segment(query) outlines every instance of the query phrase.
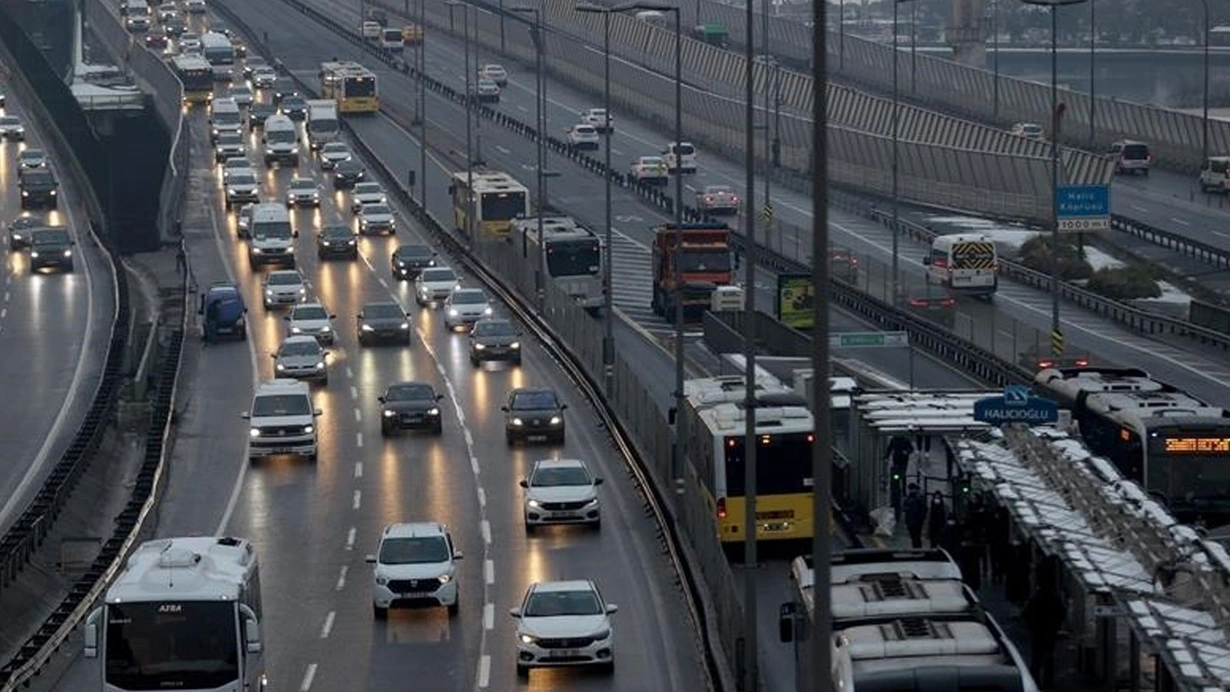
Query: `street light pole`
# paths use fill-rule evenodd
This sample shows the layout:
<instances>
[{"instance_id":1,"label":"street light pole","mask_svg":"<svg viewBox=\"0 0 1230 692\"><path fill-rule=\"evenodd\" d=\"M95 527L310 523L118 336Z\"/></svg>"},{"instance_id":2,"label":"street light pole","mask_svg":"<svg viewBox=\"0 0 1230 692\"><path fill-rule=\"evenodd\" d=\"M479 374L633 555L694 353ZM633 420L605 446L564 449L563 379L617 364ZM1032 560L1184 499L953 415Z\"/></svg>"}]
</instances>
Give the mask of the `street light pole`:
<instances>
[{"instance_id":1,"label":"street light pole","mask_svg":"<svg viewBox=\"0 0 1230 692\"><path fill-rule=\"evenodd\" d=\"M917 10L918 2L911 2L911 33L910 37L911 43L910 47L911 53L911 92L916 91L916 69L917 47Z\"/></svg>"},{"instance_id":2,"label":"street light pole","mask_svg":"<svg viewBox=\"0 0 1230 692\"><path fill-rule=\"evenodd\" d=\"M844 6L845 0L839 0L839 71L844 69Z\"/></svg>"},{"instance_id":3,"label":"street light pole","mask_svg":"<svg viewBox=\"0 0 1230 692\"><path fill-rule=\"evenodd\" d=\"M999 119L999 107L1000 103L999 88L999 40L998 17L998 4L999 0L992 0L992 20L993 64L993 109L994 119L997 123Z\"/></svg>"},{"instance_id":4,"label":"street light pole","mask_svg":"<svg viewBox=\"0 0 1230 692\"><path fill-rule=\"evenodd\" d=\"M538 306L540 310L544 309L546 296L545 285L545 216L547 207L545 162L546 156L545 81L543 70L544 37L542 22L542 15L539 8L519 6L508 8L514 12L534 15L534 24L531 30L535 49L536 97L536 127L537 131L536 146L537 211L536 218L538 245L537 269L535 276L535 285Z\"/></svg>"},{"instance_id":5,"label":"street light pole","mask_svg":"<svg viewBox=\"0 0 1230 692\"><path fill-rule=\"evenodd\" d=\"M743 209L745 286L744 297L743 353L745 361L744 420L744 443L745 465L744 472L745 502L744 513L743 636L744 690L752 692L758 689L758 603L756 586L757 564L757 477L758 455L756 431L755 357L756 353L755 286L756 253L755 162L755 125L754 85L755 71L754 38L754 6L752 0L747 0L745 8L745 139L745 197ZM765 53L768 54L767 36L768 0L763 0ZM765 113L766 141L768 137L768 109ZM766 170L765 185L769 185L769 176ZM766 105L769 91L766 87Z\"/></svg>"},{"instance_id":6,"label":"street light pole","mask_svg":"<svg viewBox=\"0 0 1230 692\"><path fill-rule=\"evenodd\" d=\"M1209 47L1210 37L1210 17L1208 0L1202 0L1203 12L1203 104L1202 127L1202 163L1208 159L1209 153L1209 81L1210 59Z\"/></svg>"},{"instance_id":7,"label":"street light pole","mask_svg":"<svg viewBox=\"0 0 1230 692\"><path fill-rule=\"evenodd\" d=\"M1097 34L1096 21L1096 0L1089 0L1090 8L1090 17L1089 28L1090 34L1089 57L1089 148L1094 149L1096 140L1096 91L1095 68Z\"/></svg>"},{"instance_id":8,"label":"street light pole","mask_svg":"<svg viewBox=\"0 0 1230 692\"><path fill-rule=\"evenodd\" d=\"M912 0L893 0L893 19L892 23L893 37L892 54L893 58L892 71L893 94L892 115L892 153L891 176L892 212L892 256L891 260L892 282L892 304L900 303L901 293L899 270L900 234L899 221L899 122L900 118L899 97L899 4Z\"/></svg>"},{"instance_id":9,"label":"street light pole","mask_svg":"<svg viewBox=\"0 0 1230 692\"><path fill-rule=\"evenodd\" d=\"M471 86L470 46L469 29L469 5L459 0L447 0L446 5L453 7L461 7L463 12L463 46L466 96L465 100L466 114L466 170L467 180L465 226L463 230L467 242L474 243L474 227L473 222L474 212L473 173L473 142L471 126L471 109L473 105L474 96Z\"/></svg>"},{"instance_id":10,"label":"street light pole","mask_svg":"<svg viewBox=\"0 0 1230 692\"><path fill-rule=\"evenodd\" d=\"M418 174L420 186L420 200L425 218L427 211L427 192L426 111L426 80L425 57L425 7L427 0L419 0L419 33L420 40L417 58L418 84L420 107L420 155L419 159L420 169Z\"/></svg>"}]
</instances>

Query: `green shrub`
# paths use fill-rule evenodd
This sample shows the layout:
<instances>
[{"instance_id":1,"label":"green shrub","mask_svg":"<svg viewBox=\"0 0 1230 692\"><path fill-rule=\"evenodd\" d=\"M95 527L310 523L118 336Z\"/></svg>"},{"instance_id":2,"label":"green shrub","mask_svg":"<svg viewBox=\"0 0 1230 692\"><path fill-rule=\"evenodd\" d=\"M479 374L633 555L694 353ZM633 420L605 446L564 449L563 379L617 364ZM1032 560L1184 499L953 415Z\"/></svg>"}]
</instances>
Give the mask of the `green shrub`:
<instances>
[{"instance_id":1,"label":"green shrub","mask_svg":"<svg viewBox=\"0 0 1230 692\"><path fill-rule=\"evenodd\" d=\"M1103 268L1094 273L1087 284L1088 290L1113 300L1126 300L1142 298L1159 298L1162 293L1151 269L1143 265L1117 268Z\"/></svg>"},{"instance_id":2,"label":"green shrub","mask_svg":"<svg viewBox=\"0 0 1230 692\"><path fill-rule=\"evenodd\" d=\"M1060 276L1063 281L1071 281L1087 279L1092 276L1093 270L1077 245L1066 237L1061 237L1059 248ZM1052 273L1051 239L1049 235L1038 235L1022 244L1019 253L1020 262L1030 269L1048 274Z\"/></svg>"}]
</instances>

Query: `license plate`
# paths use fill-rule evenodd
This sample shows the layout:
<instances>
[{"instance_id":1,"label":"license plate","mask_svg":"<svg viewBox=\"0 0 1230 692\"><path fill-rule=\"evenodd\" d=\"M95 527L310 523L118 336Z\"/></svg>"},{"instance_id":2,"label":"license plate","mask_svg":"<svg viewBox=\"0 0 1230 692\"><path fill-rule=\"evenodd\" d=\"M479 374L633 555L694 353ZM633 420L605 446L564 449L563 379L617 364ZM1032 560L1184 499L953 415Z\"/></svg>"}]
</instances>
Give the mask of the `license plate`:
<instances>
[{"instance_id":1,"label":"license plate","mask_svg":"<svg viewBox=\"0 0 1230 692\"><path fill-rule=\"evenodd\" d=\"M579 513L568 511L556 511L549 513L549 517L553 519L579 519L580 517Z\"/></svg>"},{"instance_id":2,"label":"license plate","mask_svg":"<svg viewBox=\"0 0 1230 692\"><path fill-rule=\"evenodd\" d=\"M292 454L296 452L293 448L285 447L277 447L269 450L270 453L275 454Z\"/></svg>"},{"instance_id":3,"label":"license plate","mask_svg":"<svg viewBox=\"0 0 1230 692\"><path fill-rule=\"evenodd\" d=\"M580 654L579 650L556 650L551 653L551 658L570 658L578 656Z\"/></svg>"},{"instance_id":4,"label":"license plate","mask_svg":"<svg viewBox=\"0 0 1230 692\"><path fill-rule=\"evenodd\" d=\"M527 435L526 440L546 440L548 435L542 434L535 434L533 435Z\"/></svg>"},{"instance_id":5,"label":"license plate","mask_svg":"<svg viewBox=\"0 0 1230 692\"><path fill-rule=\"evenodd\" d=\"M399 594L399 597L405 599L411 599L428 598L434 596L433 592L408 592Z\"/></svg>"},{"instance_id":6,"label":"license plate","mask_svg":"<svg viewBox=\"0 0 1230 692\"><path fill-rule=\"evenodd\" d=\"M404 416L402 420L408 423L417 423L423 421L423 416Z\"/></svg>"}]
</instances>

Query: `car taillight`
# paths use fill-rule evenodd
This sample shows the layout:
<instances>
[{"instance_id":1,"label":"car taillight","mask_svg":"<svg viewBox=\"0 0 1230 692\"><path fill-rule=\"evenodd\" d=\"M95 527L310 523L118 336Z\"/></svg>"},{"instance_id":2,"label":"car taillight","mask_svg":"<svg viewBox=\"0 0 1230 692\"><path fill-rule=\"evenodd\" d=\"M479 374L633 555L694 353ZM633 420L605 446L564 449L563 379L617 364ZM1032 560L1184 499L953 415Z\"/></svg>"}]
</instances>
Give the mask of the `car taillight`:
<instances>
[{"instance_id":1,"label":"car taillight","mask_svg":"<svg viewBox=\"0 0 1230 692\"><path fill-rule=\"evenodd\" d=\"M1075 362L1076 367L1085 367L1089 365L1089 360L1081 358L1083 359L1077 359Z\"/></svg>"},{"instance_id":2,"label":"car taillight","mask_svg":"<svg viewBox=\"0 0 1230 692\"><path fill-rule=\"evenodd\" d=\"M723 520L727 518L726 498L718 498L716 506L716 515L719 520Z\"/></svg>"},{"instance_id":3,"label":"car taillight","mask_svg":"<svg viewBox=\"0 0 1230 692\"><path fill-rule=\"evenodd\" d=\"M955 306L956 302L955 298L945 298L939 303L943 307L951 307Z\"/></svg>"},{"instance_id":4,"label":"car taillight","mask_svg":"<svg viewBox=\"0 0 1230 692\"><path fill-rule=\"evenodd\" d=\"M705 201L708 203L712 203L714 200L713 196L707 196L709 195L705 196Z\"/></svg>"},{"instance_id":5,"label":"car taillight","mask_svg":"<svg viewBox=\"0 0 1230 692\"><path fill-rule=\"evenodd\" d=\"M1054 362L1050 360L1039 360L1037 363L1037 367L1040 369L1045 369L1053 367Z\"/></svg>"},{"instance_id":6,"label":"car taillight","mask_svg":"<svg viewBox=\"0 0 1230 692\"><path fill-rule=\"evenodd\" d=\"M927 307L929 304L927 300L923 299L911 299L908 304L912 307Z\"/></svg>"}]
</instances>

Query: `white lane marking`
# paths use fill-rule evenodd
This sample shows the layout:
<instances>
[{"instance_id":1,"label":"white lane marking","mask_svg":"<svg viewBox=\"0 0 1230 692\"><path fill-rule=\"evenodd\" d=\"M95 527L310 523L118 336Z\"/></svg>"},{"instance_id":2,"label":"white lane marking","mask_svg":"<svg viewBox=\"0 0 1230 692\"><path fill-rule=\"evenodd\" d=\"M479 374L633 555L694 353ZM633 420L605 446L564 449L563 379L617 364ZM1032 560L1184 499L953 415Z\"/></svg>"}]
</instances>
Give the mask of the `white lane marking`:
<instances>
[{"instance_id":1,"label":"white lane marking","mask_svg":"<svg viewBox=\"0 0 1230 692\"><path fill-rule=\"evenodd\" d=\"M357 533L357 528L352 526L348 531L345 549L349 551L353 549L355 544Z\"/></svg>"},{"instance_id":2,"label":"white lane marking","mask_svg":"<svg viewBox=\"0 0 1230 692\"><path fill-rule=\"evenodd\" d=\"M299 688L300 692L308 692L311 688L317 669L317 663L310 663L305 672L303 679Z\"/></svg>"},{"instance_id":3,"label":"white lane marking","mask_svg":"<svg viewBox=\"0 0 1230 692\"><path fill-rule=\"evenodd\" d=\"M478 463L477 458L471 458L471 468L473 473L477 476L480 474L480 467Z\"/></svg>"},{"instance_id":4,"label":"white lane marking","mask_svg":"<svg viewBox=\"0 0 1230 692\"><path fill-rule=\"evenodd\" d=\"M361 411L359 408L355 408L354 411L354 417L356 422L361 422L362 417L361 416Z\"/></svg>"},{"instance_id":5,"label":"white lane marking","mask_svg":"<svg viewBox=\"0 0 1230 692\"><path fill-rule=\"evenodd\" d=\"M5 291L4 297L4 301L7 302L9 301L11 296L9 291Z\"/></svg>"},{"instance_id":6,"label":"white lane marking","mask_svg":"<svg viewBox=\"0 0 1230 692\"><path fill-rule=\"evenodd\" d=\"M483 655L480 660L478 675L478 685L479 689L488 687L490 680L491 659L490 655Z\"/></svg>"},{"instance_id":7,"label":"white lane marking","mask_svg":"<svg viewBox=\"0 0 1230 692\"><path fill-rule=\"evenodd\" d=\"M0 319L2 319L6 317L8 308L4 307L5 308L0 308Z\"/></svg>"},{"instance_id":8,"label":"white lane marking","mask_svg":"<svg viewBox=\"0 0 1230 692\"><path fill-rule=\"evenodd\" d=\"M496 144L495 147L501 154L508 155L512 152L509 149L501 145Z\"/></svg>"},{"instance_id":9,"label":"white lane marking","mask_svg":"<svg viewBox=\"0 0 1230 692\"><path fill-rule=\"evenodd\" d=\"M1178 218L1172 217L1168 220L1177 223L1183 226L1190 226L1190 222Z\"/></svg>"},{"instance_id":10,"label":"white lane marking","mask_svg":"<svg viewBox=\"0 0 1230 692\"><path fill-rule=\"evenodd\" d=\"M363 472L363 462L359 461L355 462L354 475L355 478L362 478Z\"/></svg>"},{"instance_id":11,"label":"white lane marking","mask_svg":"<svg viewBox=\"0 0 1230 692\"><path fill-rule=\"evenodd\" d=\"M466 442L468 446L473 446L473 438L471 432L467 427L463 432Z\"/></svg>"},{"instance_id":12,"label":"white lane marking","mask_svg":"<svg viewBox=\"0 0 1230 692\"><path fill-rule=\"evenodd\" d=\"M356 435L356 443L357 447L362 448L363 446L363 434L359 431Z\"/></svg>"},{"instance_id":13,"label":"white lane marking","mask_svg":"<svg viewBox=\"0 0 1230 692\"><path fill-rule=\"evenodd\" d=\"M378 282L387 290L389 290L389 286L386 280L382 277L377 277Z\"/></svg>"},{"instance_id":14,"label":"white lane marking","mask_svg":"<svg viewBox=\"0 0 1230 692\"><path fill-rule=\"evenodd\" d=\"M481 521L480 526L483 540L485 544L491 544L491 534L490 523L485 519Z\"/></svg>"},{"instance_id":15,"label":"white lane marking","mask_svg":"<svg viewBox=\"0 0 1230 692\"><path fill-rule=\"evenodd\" d=\"M1230 238L1230 235L1226 234L1226 233L1214 230L1210 230L1210 234L1211 233L1220 237L1226 238Z\"/></svg>"},{"instance_id":16,"label":"white lane marking","mask_svg":"<svg viewBox=\"0 0 1230 692\"><path fill-rule=\"evenodd\" d=\"M526 107L522 105L517 105L517 109L523 112L529 112L527 107Z\"/></svg>"},{"instance_id":17,"label":"white lane marking","mask_svg":"<svg viewBox=\"0 0 1230 692\"><path fill-rule=\"evenodd\" d=\"M358 400L358 392L357 387L351 385L350 390L352 400Z\"/></svg>"},{"instance_id":18,"label":"white lane marking","mask_svg":"<svg viewBox=\"0 0 1230 692\"><path fill-rule=\"evenodd\" d=\"M1147 208L1137 205L1134 204L1130 206L1134 210L1141 212L1146 212L1150 211Z\"/></svg>"},{"instance_id":19,"label":"white lane marking","mask_svg":"<svg viewBox=\"0 0 1230 692\"><path fill-rule=\"evenodd\" d=\"M335 621L336 613L335 611L330 611L327 615L320 632L320 638L328 638L332 630Z\"/></svg>"},{"instance_id":20,"label":"white lane marking","mask_svg":"<svg viewBox=\"0 0 1230 692\"><path fill-rule=\"evenodd\" d=\"M484 577L486 585L492 585L494 582L494 564L492 560L488 559L484 561Z\"/></svg>"},{"instance_id":21,"label":"white lane marking","mask_svg":"<svg viewBox=\"0 0 1230 692\"><path fill-rule=\"evenodd\" d=\"M360 509L361 505L361 490L353 490L353 509L356 510Z\"/></svg>"},{"instance_id":22,"label":"white lane marking","mask_svg":"<svg viewBox=\"0 0 1230 692\"><path fill-rule=\"evenodd\" d=\"M490 603L484 604L483 619L483 623L484 629L489 630L493 629L494 625L494 604Z\"/></svg>"},{"instance_id":23,"label":"white lane marking","mask_svg":"<svg viewBox=\"0 0 1230 692\"><path fill-rule=\"evenodd\" d=\"M344 589L349 568L347 565L342 565L340 568L339 576L336 583L335 590L340 591Z\"/></svg>"},{"instance_id":24,"label":"white lane marking","mask_svg":"<svg viewBox=\"0 0 1230 692\"><path fill-rule=\"evenodd\" d=\"M352 379L353 379L353 373L352 369L348 364L345 369L346 374L347 378Z\"/></svg>"},{"instance_id":25,"label":"white lane marking","mask_svg":"<svg viewBox=\"0 0 1230 692\"><path fill-rule=\"evenodd\" d=\"M485 491L482 487L478 487L478 500L481 508L486 506L486 496Z\"/></svg>"}]
</instances>

